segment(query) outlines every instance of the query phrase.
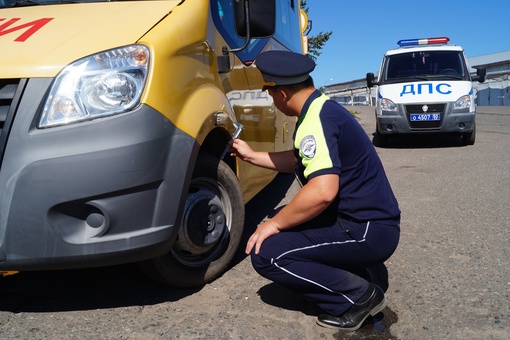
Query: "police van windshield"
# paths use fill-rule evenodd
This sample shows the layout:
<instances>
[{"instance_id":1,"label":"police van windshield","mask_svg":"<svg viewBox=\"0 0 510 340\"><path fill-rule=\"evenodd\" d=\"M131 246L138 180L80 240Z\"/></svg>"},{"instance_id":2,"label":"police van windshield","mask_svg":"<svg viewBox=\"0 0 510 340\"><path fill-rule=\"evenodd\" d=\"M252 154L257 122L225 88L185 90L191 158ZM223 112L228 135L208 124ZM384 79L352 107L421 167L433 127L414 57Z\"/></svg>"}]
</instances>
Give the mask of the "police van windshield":
<instances>
[{"instance_id":1,"label":"police van windshield","mask_svg":"<svg viewBox=\"0 0 510 340\"><path fill-rule=\"evenodd\" d=\"M465 65L462 53L458 51L414 51L407 53L392 55L386 57L384 65L383 76L380 83L397 83L418 80L469 80L469 74Z\"/></svg>"}]
</instances>

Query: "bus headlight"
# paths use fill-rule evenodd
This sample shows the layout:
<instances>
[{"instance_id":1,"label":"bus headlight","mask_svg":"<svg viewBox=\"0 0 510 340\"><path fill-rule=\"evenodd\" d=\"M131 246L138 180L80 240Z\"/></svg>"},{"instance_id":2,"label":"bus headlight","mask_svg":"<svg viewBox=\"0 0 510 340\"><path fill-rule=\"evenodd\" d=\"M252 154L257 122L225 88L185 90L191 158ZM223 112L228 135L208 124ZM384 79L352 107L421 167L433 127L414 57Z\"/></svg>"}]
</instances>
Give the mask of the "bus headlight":
<instances>
[{"instance_id":1,"label":"bus headlight","mask_svg":"<svg viewBox=\"0 0 510 340\"><path fill-rule=\"evenodd\" d=\"M139 105L140 98L146 82L149 65L149 49L142 45L131 45L96 54L79 60L65 67L56 77L44 106L38 127L43 128L80 122L117 114L130 110Z\"/></svg>"}]
</instances>

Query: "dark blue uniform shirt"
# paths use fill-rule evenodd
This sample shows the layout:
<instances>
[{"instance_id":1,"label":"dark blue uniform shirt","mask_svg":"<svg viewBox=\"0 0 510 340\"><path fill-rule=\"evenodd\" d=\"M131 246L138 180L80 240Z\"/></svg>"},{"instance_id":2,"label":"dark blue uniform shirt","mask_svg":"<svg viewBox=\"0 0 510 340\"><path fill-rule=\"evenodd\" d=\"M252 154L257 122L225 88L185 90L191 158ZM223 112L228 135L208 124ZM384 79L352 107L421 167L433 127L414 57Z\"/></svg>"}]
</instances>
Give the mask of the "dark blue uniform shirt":
<instances>
[{"instance_id":1,"label":"dark blue uniform shirt","mask_svg":"<svg viewBox=\"0 0 510 340\"><path fill-rule=\"evenodd\" d=\"M338 174L340 178L340 189L335 204L337 208L337 213L344 218L356 221L389 220L399 219L400 213L398 204L390 185L381 162L369 138L361 126L347 110L336 102L323 95L319 91L315 91L306 102L300 115L294 135L294 151L297 159L296 174L303 185L316 176L327 174Z\"/></svg>"}]
</instances>

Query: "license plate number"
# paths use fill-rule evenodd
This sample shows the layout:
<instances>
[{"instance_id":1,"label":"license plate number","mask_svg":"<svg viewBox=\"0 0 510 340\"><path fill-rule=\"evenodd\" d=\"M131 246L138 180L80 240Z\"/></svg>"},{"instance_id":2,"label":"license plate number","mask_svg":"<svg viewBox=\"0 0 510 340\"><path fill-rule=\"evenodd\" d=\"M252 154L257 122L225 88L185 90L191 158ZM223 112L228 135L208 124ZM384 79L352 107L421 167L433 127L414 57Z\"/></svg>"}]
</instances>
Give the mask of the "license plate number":
<instances>
[{"instance_id":1,"label":"license plate number","mask_svg":"<svg viewBox=\"0 0 510 340\"><path fill-rule=\"evenodd\" d=\"M437 114L411 114L410 116L410 120L413 121L436 121L440 120L440 115L439 113Z\"/></svg>"}]
</instances>

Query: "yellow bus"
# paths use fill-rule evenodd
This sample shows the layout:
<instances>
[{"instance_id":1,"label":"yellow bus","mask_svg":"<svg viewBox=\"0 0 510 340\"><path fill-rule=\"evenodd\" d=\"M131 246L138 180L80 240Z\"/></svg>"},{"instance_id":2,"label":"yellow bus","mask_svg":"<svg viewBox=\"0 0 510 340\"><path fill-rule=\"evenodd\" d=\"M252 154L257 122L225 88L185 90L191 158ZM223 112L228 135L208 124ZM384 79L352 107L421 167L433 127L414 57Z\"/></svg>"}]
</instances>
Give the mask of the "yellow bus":
<instances>
[{"instance_id":1,"label":"yellow bus","mask_svg":"<svg viewBox=\"0 0 510 340\"><path fill-rule=\"evenodd\" d=\"M243 126L241 137L259 150L291 149L294 121L277 112L269 95L261 90L263 80L256 66L257 55L265 50L284 49L303 53L303 28L307 23L298 0L146 0L120 1L82 0L0 0L0 228L0 268L1 272L79 268L138 262L149 276L166 284L185 287L198 286L213 280L224 271L239 245L244 224L244 204L274 178L274 172L240 164L234 157L221 158L236 128Z\"/></svg>"}]
</instances>

